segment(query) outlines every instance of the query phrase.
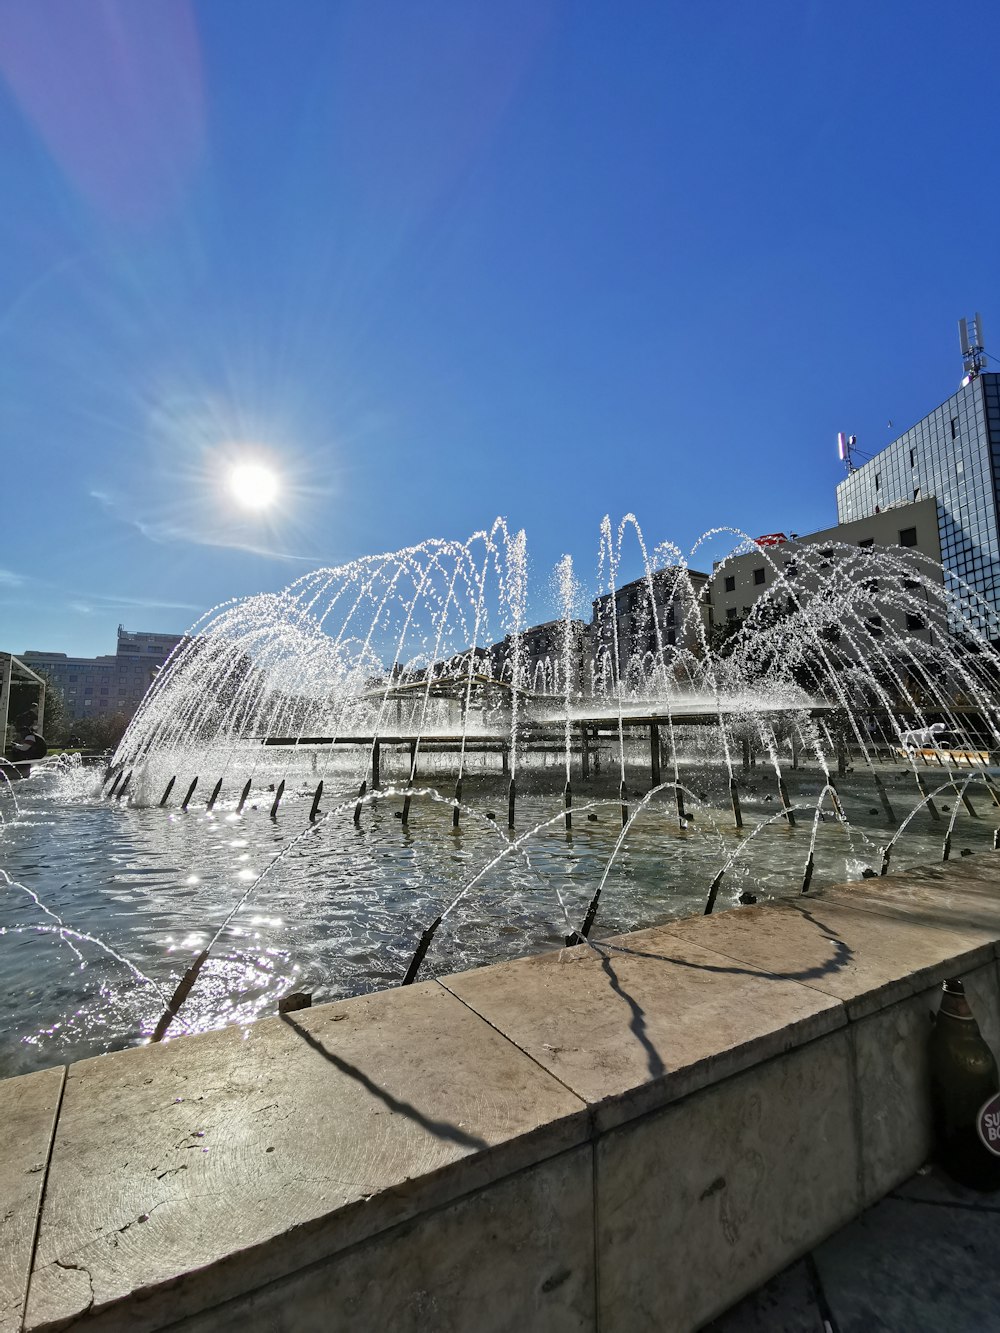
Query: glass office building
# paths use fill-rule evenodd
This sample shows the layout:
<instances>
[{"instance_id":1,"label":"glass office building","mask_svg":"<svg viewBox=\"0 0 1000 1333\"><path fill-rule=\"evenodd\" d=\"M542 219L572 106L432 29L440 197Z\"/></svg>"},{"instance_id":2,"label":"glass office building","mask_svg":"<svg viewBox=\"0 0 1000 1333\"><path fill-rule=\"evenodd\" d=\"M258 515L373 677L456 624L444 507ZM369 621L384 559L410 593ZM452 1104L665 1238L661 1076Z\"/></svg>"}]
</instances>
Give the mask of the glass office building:
<instances>
[{"instance_id":1,"label":"glass office building","mask_svg":"<svg viewBox=\"0 0 1000 1333\"><path fill-rule=\"evenodd\" d=\"M932 497L937 500L939 533L945 584L963 607L963 620L990 639L1000 638L1000 523L997 504L1000 493L1000 374L982 373L964 383L958 392L844 480L837 488L838 521L844 523L871 516L892 506Z\"/></svg>"}]
</instances>

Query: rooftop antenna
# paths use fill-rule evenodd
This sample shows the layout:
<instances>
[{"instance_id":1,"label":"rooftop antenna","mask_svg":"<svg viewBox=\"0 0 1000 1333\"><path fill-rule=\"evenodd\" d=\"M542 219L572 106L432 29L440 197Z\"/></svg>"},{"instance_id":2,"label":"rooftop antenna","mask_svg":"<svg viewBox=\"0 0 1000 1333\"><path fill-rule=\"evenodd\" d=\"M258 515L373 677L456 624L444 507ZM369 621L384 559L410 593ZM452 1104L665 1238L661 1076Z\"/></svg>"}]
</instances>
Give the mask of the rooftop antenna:
<instances>
[{"instance_id":1,"label":"rooftop antenna","mask_svg":"<svg viewBox=\"0 0 1000 1333\"><path fill-rule=\"evenodd\" d=\"M837 437L838 441L838 452L840 460L845 463L848 475L852 474L855 470L854 454L857 444L857 435L850 435L840 432Z\"/></svg>"},{"instance_id":2,"label":"rooftop antenna","mask_svg":"<svg viewBox=\"0 0 1000 1333\"><path fill-rule=\"evenodd\" d=\"M959 320L959 335L965 375L963 386L978 376L987 364L982 328L981 315L977 312L973 318L972 334L970 338L967 321L964 317Z\"/></svg>"}]
</instances>

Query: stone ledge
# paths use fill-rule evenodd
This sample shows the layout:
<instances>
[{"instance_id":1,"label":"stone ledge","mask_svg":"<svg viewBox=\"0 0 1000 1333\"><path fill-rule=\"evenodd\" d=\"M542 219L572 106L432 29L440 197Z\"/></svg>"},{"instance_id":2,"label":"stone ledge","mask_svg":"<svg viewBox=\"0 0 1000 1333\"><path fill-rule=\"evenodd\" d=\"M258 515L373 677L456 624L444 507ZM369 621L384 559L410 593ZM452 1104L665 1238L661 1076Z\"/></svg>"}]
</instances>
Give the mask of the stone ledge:
<instances>
[{"instance_id":1,"label":"stone ledge","mask_svg":"<svg viewBox=\"0 0 1000 1333\"><path fill-rule=\"evenodd\" d=\"M591 1327L583 1253L597 1251L607 1292L631 1289L614 1265L645 1266L650 1305L662 1287L662 1216L670 1219L676 1281L710 1285L711 1310L685 1297L663 1327L690 1328L796 1257L793 1252L906 1175L927 1141L927 1104L922 1088L923 1012L945 974L968 977L988 1035L999 1032L1000 857L899 874L809 898L679 922L603 942L303 1011L296 1015L79 1062L69 1068L52 1150L28 1301L26 1329L213 1327L215 1318L285 1329L425 1325L432 1309L441 1327L468 1310L462 1282L489 1295L488 1264L501 1255L510 1326L551 1311L555 1327ZM847 1138L815 1178L792 1094L779 1091L789 1077L820 1108L827 1066L838 1069L835 1097ZM575 1258L564 1300L547 1300L559 1275L517 1246L519 1225L541 1241L526 1208L551 1217ZM744 1172L747 1152L816 1203L773 1245L761 1245L773 1191L759 1171ZM0 1095L33 1106L26 1143L49 1142L59 1070L0 1083ZM718 1172L697 1190L719 1195L708 1231L680 1217L658 1163L663 1152L689 1174L692 1191L715 1160ZM598 1221L555 1163L586 1174L594 1152L600 1164L621 1157L636 1185L634 1210L606 1166L597 1171ZM18 1245L0 1292L16 1292L30 1248L36 1194L29 1189L16 1210ZM776 1107L785 1129L769 1137L725 1111L755 1097ZM734 1252L721 1267L706 1251L704 1238L718 1226ZM461 1264L448 1264L434 1250L441 1236L460 1237ZM714 1108L735 1134L713 1136L705 1127L705 1108ZM891 1120L897 1095L917 1099L911 1115ZM336 1318L322 1303L327 1289L342 1303ZM403 1285L381 1289L386 1263ZM419 1288L421 1254L435 1275Z\"/></svg>"},{"instance_id":2,"label":"stone ledge","mask_svg":"<svg viewBox=\"0 0 1000 1333\"><path fill-rule=\"evenodd\" d=\"M657 1109L696 1090L827 1033L846 1022L843 1006L835 999L672 935L666 927L611 939L594 949L583 946L442 978L440 982L592 1107L599 1132ZM708 940L720 919L705 918L709 928L701 937Z\"/></svg>"},{"instance_id":3,"label":"stone ledge","mask_svg":"<svg viewBox=\"0 0 1000 1333\"><path fill-rule=\"evenodd\" d=\"M852 1112L851 1031L845 1028L704 1090L641 1120L624 1125L601 1138L597 1151L600 1328L606 1333L665 1333L696 1328L731 1305L730 1292L745 1294L856 1215L860 1207L858 1184L859 1149Z\"/></svg>"},{"instance_id":4,"label":"stone ledge","mask_svg":"<svg viewBox=\"0 0 1000 1333\"><path fill-rule=\"evenodd\" d=\"M436 1333L440 1330L508 1333L515 1327L552 1333L588 1333L596 1329L593 1152L588 1144L524 1170L474 1194L413 1219L329 1259L184 1322L183 1333L246 1333L247 1329L294 1330L298 1333L349 1333L383 1329L390 1333Z\"/></svg>"},{"instance_id":5,"label":"stone ledge","mask_svg":"<svg viewBox=\"0 0 1000 1333\"><path fill-rule=\"evenodd\" d=\"M589 1125L581 1103L433 981L260 1022L243 1032L230 1029L83 1061L70 1068L55 1141L27 1311L28 1329L57 1328L81 1316L107 1313L133 1330L153 1329L291 1273L399 1223L588 1139Z\"/></svg>"},{"instance_id":6,"label":"stone ledge","mask_svg":"<svg viewBox=\"0 0 1000 1333\"><path fill-rule=\"evenodd\" d=\"M846 889L724 914L717 918L692 918L665 925L657 933L702 943L711 938L714 948L742 964L824 994L843 1003L848 1019L854 1021L944 980L956 966L962 972L983 965L995 957L1000 921L993 926L947 920L943 904L925 911L905 909L896 902L877 904L872 896L877 890L862 891L858 896ZM893 890L893 880L880 880L888 896Z\"/></svg>"}]
</instances>

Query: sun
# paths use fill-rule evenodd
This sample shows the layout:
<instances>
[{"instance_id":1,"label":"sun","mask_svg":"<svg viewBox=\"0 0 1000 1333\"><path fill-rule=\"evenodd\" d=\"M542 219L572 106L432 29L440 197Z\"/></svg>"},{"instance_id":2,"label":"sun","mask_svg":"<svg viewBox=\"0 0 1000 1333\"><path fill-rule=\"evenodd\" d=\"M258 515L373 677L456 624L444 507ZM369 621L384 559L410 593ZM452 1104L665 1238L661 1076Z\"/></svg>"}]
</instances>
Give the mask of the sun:
<instances>
[{"instance_id":1,"label":"sun","mask_svg":"<svg viewBox=\"0 0 1000 1333\"><path fill-rule=\"evenodd\" d=\"M261 510L269 508L277 499L281 490L280 478L276 472L268 467L257 463L248 462L235 465L229 472L228 485L231 495L242 508L253 510Z\"/></svg>"}]
</instances>

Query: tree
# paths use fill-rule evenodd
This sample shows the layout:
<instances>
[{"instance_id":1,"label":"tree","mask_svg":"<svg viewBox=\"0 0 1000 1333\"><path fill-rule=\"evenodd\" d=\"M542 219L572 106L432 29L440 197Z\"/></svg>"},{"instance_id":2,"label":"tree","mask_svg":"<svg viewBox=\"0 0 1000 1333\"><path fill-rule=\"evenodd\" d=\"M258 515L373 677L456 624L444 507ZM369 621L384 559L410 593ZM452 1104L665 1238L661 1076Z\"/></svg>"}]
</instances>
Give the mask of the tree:
<instances>
[{"instance_id":1,"label":"tree","mask_svg":"<svg viewBox=\"0 0 1000 1333\"><path fill-rule=\"evenodd\" d=\"M63 693L56 683L44 672L38 672L46 681L44 716L41 729L50 745L63 745L69 733L71 722L67 714Z\"/></svg>"},{"instance_id":2,"label":"tree","mask_svg":"<svg viewBox=\"0 0 1000 1333\"><path fill-rule=\"evenodd\" d=\"M709 631L708 638L709 649L716 657L725 657L730 655L736 645L733 641L742 628L742 619L734 618L714 622Z\"/></svg>"},{"instance_id":3,"label":"tree","mask_svg":"<svg viewBox=\"0 0 1000 1333\"><path fill-rule=\"evenodd\" d=\"M709 647L716 658L723 659L736 656L747 685L770 677L777 661L784 657L782 628L795 623L793 613L787 604L772 596L759 599L745 616L714 623L709 634Z\"/></svg>"},{"instance_id":4,"label":"tree","mask_svg":"<svg viewBox=\"0 0 1000 1333\"><path fill-rule=\"evenodd\" d=\"M119 743L129 723L128 714L120 713L101 714L81 720L75 728L85 748L97 750L113 750Z\"/></svg>"}]
</instances>

